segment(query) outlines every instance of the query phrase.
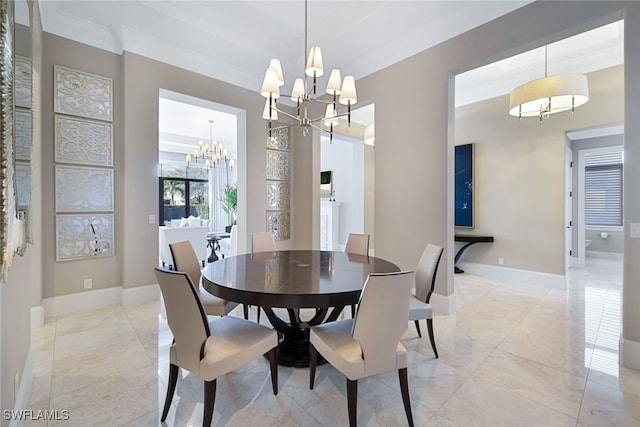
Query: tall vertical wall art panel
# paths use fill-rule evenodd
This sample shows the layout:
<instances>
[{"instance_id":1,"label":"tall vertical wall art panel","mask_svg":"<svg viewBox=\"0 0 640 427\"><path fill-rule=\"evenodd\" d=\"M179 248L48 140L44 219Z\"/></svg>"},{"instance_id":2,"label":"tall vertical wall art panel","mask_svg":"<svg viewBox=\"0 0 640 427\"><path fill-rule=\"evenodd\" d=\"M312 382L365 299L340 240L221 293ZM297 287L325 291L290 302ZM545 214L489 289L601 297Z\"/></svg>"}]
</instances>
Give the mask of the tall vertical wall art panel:
<instances>
[{"instance_id":1,"label":"tall vertical wall art panel","mask_svg":"<svg viewBox=\"0 0 640 427\"><path fill-rule=\"evenodd\" d=\"M275 130L271 130L271 136L267 138L266 163L266 224L267 230L273 233L276 240L286 240L290 239L290 178L289 127L282 123L275 123Z\"/></svg>"},{"instance_id":2,"label":"tall vertical wall art panel","mask_svg":"<svg viewBox=\"0 0 640 427\"><path fill-rule=\"evenodd\" d=\"M56 212L82 212L113 211L113 189L114 185L112 169L56 165L55 172Z\"/></svg>"},{"instance_id":3,"label":"tall vertical wall art panel","mask_svg":"<svg viewBox=\"0 0 640 427\"><path fill-rule=\"evenodd\" d=\"M91 215L56 215L56 261L67 261L77 259L83 259L96 257L111 256L114 254L114 214L95 214Z\"/></svg>"},{"instance_id":4,"label":"tall vertical wall art panel","mask_svg":"<svg viewBox=\"0 0 640 427\"><path fill-rule=\"evenodd\" d=\"M93 165L100 166L113 166L113 125L108 123L99 122L56 115L55 120L55 162Z\"/></svg>"},{"instance_id":5,"label":"tall vertical wall art panel","mask_svg":"<svg viewBox=\"0 0 640 427\"><path fill-rule=\"evenodd\" d=\"M30 161L31 157L32 141L32 115L30 110L20 108L16 108L15 113L15 151L14 155L16 160Z\"/></svg>"},{"instance_id":6,"label":"tall vertical wall art panel","mask_svg":"<svg viewBox=\"0 0 640 427\"><path fill-rule=\"evenodd\" d=\"M54 66L55 91L54 112L108 121L112 121L113 95L113 83L112 79L91 74L59 66Z\"/></svg>"}]
</instances>

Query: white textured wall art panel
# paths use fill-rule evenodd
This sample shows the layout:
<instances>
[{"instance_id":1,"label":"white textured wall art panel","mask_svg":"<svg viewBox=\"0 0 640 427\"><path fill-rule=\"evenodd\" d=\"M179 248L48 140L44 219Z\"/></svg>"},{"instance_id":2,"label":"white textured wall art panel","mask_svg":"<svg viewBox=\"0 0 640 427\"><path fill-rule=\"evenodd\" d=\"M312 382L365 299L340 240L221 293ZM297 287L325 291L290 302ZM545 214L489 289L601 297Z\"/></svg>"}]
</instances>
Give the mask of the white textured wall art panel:
<instances>
[{"instance_id":1,"label":"white textured wall art panel","mask_svg":"<svg viewBox=\"0 0 640 427\"><path fill-rule=\"evenodd\" d=\"M32 76L32 70L31 59L16 55L15 60L15 74L14 97L14 101L16 106L27 108L31 109L32 99L32 90L31 86Z\"/></svg>"},{"instance_id":2,"label":"white textured wall art panel","mask_svg":"<svg viewBox=\"0 0 640 427\"><path fill-rule=\"evenodd\" d=\"M19 108L16 108L15 113L15 150L14 154L16 160L23 160L28 161L31 159L32 139L32 118L31 111Z\"/></svg>"},{"instance_id":3,"label":"white textured wall art panel","mask_svg":"<svg viewBox=\"0 0 640 427\"><path fill-rule=\"evenodd\" d=\"M92 215L56 215L56 260L61 261L114 255L114 214L94 214Z\"/></svg>"},{"instance_id":4,"label":"white textured wall art panel","mask_svg":"<svg viewBox=\"0 0 640 427\"><path fill-rule=\"evenodd\" d=\"M55 95L54 112L108 121L112 121L113 95L112 93L113 83L112 79L54 65L55 83L54 89Z\"/></svg>"},{"instance_id":5,"label":"white textured wall art panel","mask_svg":"<svg viewBox=\"0 0 640 427\"><path fill-rule=\"evenodd\" d=\"M289 151L289 127L284 127L279 129L273 130L271 132L271 137L267 139L267 148L272 149L284 151ZM273 127L285 126L287 124L275 122Z\"/></svg>"},{"instance_id":6,"label":"white textured wall art panel","mask_svg":"<svg viewBox=\"0 0 640 427\"><path fill-rule=\"evenodd\" d=\"M287 182L267 181L266 185L267 205L267 210L280 211L288 211L290 206L290 184Z\"/></svg>"},{"instance_id":7,"label":"white textured wall art panel","mask_svg":"<svg viewBox=\"0 0 640 427\"><path fill-rule=\"evenodd\" d=\"M113 170L111 169L56 165L55 169L56 207L56 212L80 212L113 211L113 191L114 187Z\"/></svg>"},{"instance_id":8,"label":"white textured wall art panel","mask_svg":"<svg viewBox=\"0 0 640 427\"><path fill-rule=\"evenodd\" d=\"M273 233L276 240L286 240L290 238L290 212L267 212L267 230Z\"/></svg>"},{"instance_id":9,"label":"white textured wall art panel","mask_svg":"<svg viewBox=\"0 0 640 427\"><path fill-rule=\"evenodd\" d=\"M31 172L31 166L29 162L16 161L15 168L15 177L16 193L18 208L20 210L24 210L28 209L30 204Z\"/></svg>"},{"instance_id":10,"label":"white textured wall art panel","mask_svg":"<svg viewBox=\"0 0 640 427\"><path fill-rule=\"evenodd\" d=\"M101 122L72 118L61 116L55 116L55 162L96 165L99 166L113 166L113 125Z\"/></svg>"},{"instance_id":11,"label":"white textured wall art panel","mask_svg":"<svg viewBox=\"0 0 640 427\"><path fill-rule=\"evenodd\" d=\"M268 149L266 155L266 180L289 180L289 153L278 151Z\"/></svg>"}]
</instances>

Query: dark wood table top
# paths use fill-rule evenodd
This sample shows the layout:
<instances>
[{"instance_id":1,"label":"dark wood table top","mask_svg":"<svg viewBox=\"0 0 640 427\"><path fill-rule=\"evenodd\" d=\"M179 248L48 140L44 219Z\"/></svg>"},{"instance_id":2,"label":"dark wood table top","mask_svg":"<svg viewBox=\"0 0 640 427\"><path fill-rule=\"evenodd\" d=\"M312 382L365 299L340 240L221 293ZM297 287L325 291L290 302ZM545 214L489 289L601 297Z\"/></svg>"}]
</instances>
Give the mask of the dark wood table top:
<instances>
[{"instance_id":1,"label":"dark wood table top","mask_svg":"<svg viewBox=\"0 0 640 427\"><path fill-rule=\"evenodd\" d=\"M307 308L331 307L357 303L363 285L369 273L381 273L401 271L395 264L380 258L329 251L309 250L293 250L240 255L225 258L207 265L203 271L203 286L208 292L227 300L264 307Z\"/></svg>"}]
</instances>

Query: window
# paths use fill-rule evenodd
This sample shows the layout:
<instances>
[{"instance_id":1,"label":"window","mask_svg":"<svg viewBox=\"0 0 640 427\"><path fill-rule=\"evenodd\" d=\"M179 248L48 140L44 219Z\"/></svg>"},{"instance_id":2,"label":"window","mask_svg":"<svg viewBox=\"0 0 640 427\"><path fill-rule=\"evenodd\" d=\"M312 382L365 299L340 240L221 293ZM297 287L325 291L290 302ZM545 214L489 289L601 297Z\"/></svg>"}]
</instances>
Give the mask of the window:
<instances>
[{"instance_id":1,"label":"window","mask_svg":"<svg viewBox=\"0 0 640 427\"><path fill-rule=\"evenodd\" d=\"M159 184L160 200L160 224L164 224L168 221L190 216L199 217L202 219L209 219L209 183L208 179L187 178L185 168L176 167L172 168L165 165L161 165ZM194 172L204 171L206 177L206 169L199 169ZM188 174L193 176L193 171L189 168ZM203 174L195 175L199 178Z\"/></svg>"},{"instance_id":2,"label":"window","mask_svg":"<svg viewBox=\"0 0 640 427\"><path fill-rule=\"evenodd\" d=\"M622 204L623 174L622 152L617 150L613 152L594 153L585 155L585 224L601 226L622 226L622 216L623 208Z\"/></svg>"}]
</instances>

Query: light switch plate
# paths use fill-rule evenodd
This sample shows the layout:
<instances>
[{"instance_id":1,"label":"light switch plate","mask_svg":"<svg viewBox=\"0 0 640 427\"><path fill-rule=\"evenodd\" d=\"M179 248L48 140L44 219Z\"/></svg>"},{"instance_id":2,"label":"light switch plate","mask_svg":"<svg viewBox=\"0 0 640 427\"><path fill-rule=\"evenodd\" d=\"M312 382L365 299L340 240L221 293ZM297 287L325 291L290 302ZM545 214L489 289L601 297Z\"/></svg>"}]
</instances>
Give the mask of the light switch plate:
<instances>
[{"instance_id":1,"label":"light switch plate","mask_svg":"<svg viewBox=\"0 0 640 427\"><path fill-rule=\"evenodd\" d=\"M149 214L148 219L149 224L155 224L156 222L156 218L155 214Z\"/></svg>"},{"instance_id":2,"label":"light switch plate","mask_svg":"<svg viewBox=\"0 0 640 427\"><path fill-rule=\"evenodd\" d=\"M630 223L630 237L633 238L640 238L640 223Z\"/></svg>"}]
</instances>

